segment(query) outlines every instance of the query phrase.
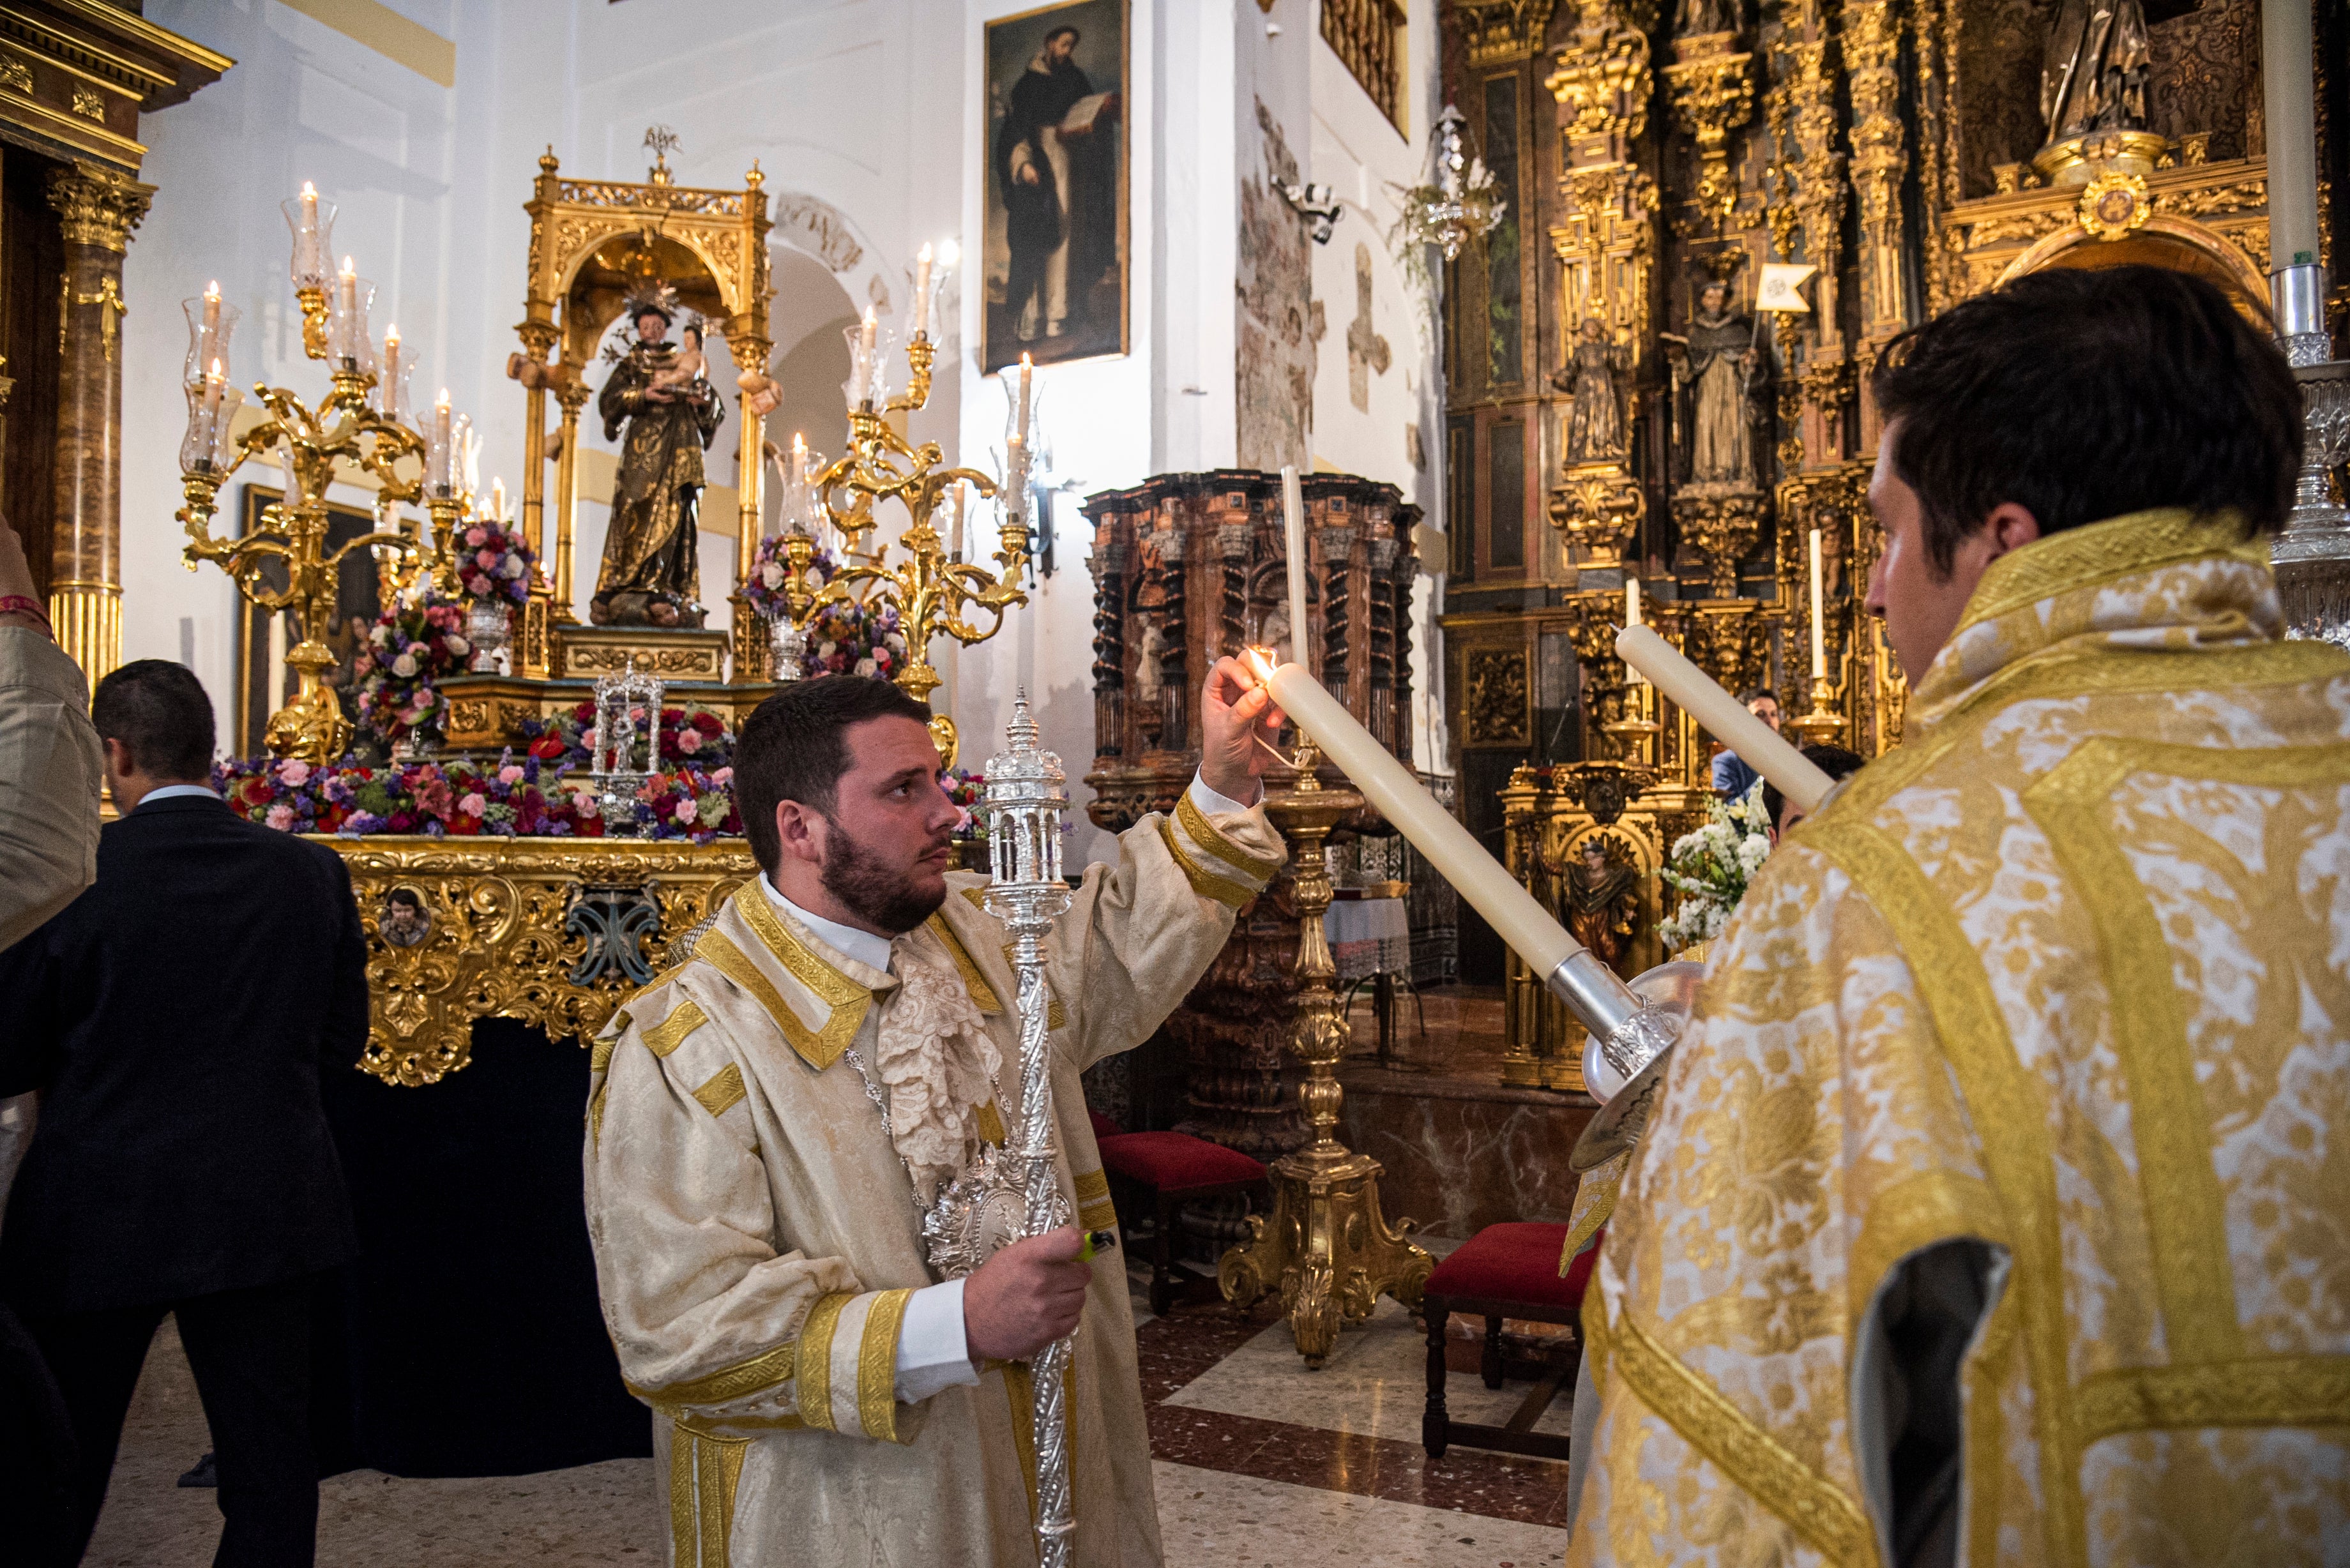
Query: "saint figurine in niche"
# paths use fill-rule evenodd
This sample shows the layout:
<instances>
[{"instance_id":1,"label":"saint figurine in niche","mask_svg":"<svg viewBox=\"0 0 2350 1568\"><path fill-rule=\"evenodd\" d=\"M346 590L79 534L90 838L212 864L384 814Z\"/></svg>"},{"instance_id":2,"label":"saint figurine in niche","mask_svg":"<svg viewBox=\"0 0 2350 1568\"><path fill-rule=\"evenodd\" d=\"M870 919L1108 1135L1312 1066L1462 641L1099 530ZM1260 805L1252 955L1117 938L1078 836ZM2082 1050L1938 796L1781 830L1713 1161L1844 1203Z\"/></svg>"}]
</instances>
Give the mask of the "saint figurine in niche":
<instances>
[{"instance_id":1,"label":"saint figurine in niche","mask_svg":"<svg viewBox=\"0 0 2350 1568\"><path fill-rule=\"evenodd\" d=\"M1697 309L1687 337L1661 334L1671 366L1679 427L1677 447L1686 485L1701 492L1750 491L1755 488L1752 431L1755 391L1763 376L1763 358L1752 316L1731 313L1728 283L1713 278L1700 287Z\"/></svg>"},{"instance_id":2,"label":"saint figurine in niche","mask_svg":"<svg viewBox=\"0 0 2350 1568\"><path fill-rule=\"evenodd\" d=\"M2049 35L2042 69L2041 103L2049 144L2093 131L2147 129L2150 51L2143 0L2060 0Z\"/></svg>"},{"instance_id":3,"label":"saint figurine in niche","mask_svg":"<svg viewBox=\"0 0 2350 1568\"><path fill-rule=\"evenodd\" d=\"M1574 938L1621 975L1630 951L1639 909L1638 874L1634 867L1613 859L1606 838L1596 836L1586 839L1559 885L1559 914Z\"/></svg>"},{"instance_id":4,"label":"saint figurine in niche","mask_svg":"<svg viewBox=\"0 0 2350 1568\"><path fill-rule=\"evenodd\" d=\"M698 600L697 501L705 483L703 455L724 415L719 392L704 379L662 381L678 371L681 354L666 338L676 309L669 297L648 294L634 298L628 308L636 340L614 368L598 400L608 441L626 433L616 478L608 534L589 618L595 625L699 626L703 613Z\"/></svg>"},{"instance_id":5,"label":"saint figurine in niche","mask_svg":"<svg viewBox=\"0 0 2350 1568\"><path fill-rule=\"evenodd\" d=\"M1566 460L1571 463L1621 458L1626 452L1622 400L1617 379L1633 368L1628 346L1608 343L1602 319L1594 316L1584 318L1579 343L1572 350L1567 366L1553 376L1554 387L1573 398L1566 443Z\"/></svg>"}]
</instances>

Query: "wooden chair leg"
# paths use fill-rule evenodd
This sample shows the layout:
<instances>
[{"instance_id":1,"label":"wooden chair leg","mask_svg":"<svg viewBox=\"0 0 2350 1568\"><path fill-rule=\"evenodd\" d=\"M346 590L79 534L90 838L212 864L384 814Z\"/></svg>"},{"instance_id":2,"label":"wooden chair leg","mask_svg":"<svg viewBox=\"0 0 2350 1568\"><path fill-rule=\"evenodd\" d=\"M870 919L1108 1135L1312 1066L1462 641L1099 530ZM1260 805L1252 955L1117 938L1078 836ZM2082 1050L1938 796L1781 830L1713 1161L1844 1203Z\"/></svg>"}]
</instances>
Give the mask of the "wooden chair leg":
<instances>
[{"instance_id":1,"label":"wooden chair leg","mask_svg":"<svg viewBox=\"0 0 2350 1568\"><path fill-rule=\"evenodd\" d=\"M1153 1272L1149 1303L1154 1315L1164 1316L1170 1311L1174 1299L1172 1271L1173 1260L1173 1233L1177 1206L1166 1192L1154 1192L1156 1221L1153 1241Z\"/></svg>"},{"instance_id":2,"label":"wooden chair leg","mask_svg":"<svg viewBox=\"0 0 2350 1568\"><path fill-rule=\"evenodd\" d=\"M1423 1421L1423 1446L1430 1459L1440 1459L1448 1448L1450 1426L1446 1400L1446 1337L1450 1314L1440 1297L1424 1297L1428 1340L1427 1365L1427 1397Z\"/></svg>"},{"instance_id":3,"label":"wooden chair leg","mask_svg":"<svg viewBox=\"0 0 2350 1568\"><path fill-rule=\"evenodd\" d=\"M1500 1389L1503 1384L1503 1366L1502 1335L1503 1319L1497 1316L1488 1316L1485 1320L1485 1334L1481 1369L1485 1386L1490 1389Z\"/></svg>"}]
</instances>

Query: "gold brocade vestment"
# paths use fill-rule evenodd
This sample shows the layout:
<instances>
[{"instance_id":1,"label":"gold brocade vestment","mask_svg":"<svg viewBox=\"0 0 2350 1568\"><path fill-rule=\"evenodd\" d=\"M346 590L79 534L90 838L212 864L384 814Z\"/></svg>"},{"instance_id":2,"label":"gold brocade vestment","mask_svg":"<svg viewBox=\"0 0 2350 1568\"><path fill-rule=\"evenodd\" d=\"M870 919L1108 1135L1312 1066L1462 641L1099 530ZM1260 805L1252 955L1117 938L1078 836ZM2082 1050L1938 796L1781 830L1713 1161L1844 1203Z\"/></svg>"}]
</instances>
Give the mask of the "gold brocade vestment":
<instances>
[{"instance_id":1,"label":"gold brocade vestment","mask_svg":"<svg viewBox=\"0 0 2350 1568\"><path fill-rule=\"evenodd\" d=\"M1035 1452L1027 1366L991 1363L978 1381L906 1403L893 1380L899 1328L913 1292L932 1283L908 1163L910 1128L972 1126L992 1143L1020 1120L1016 992L1003 928L979 905L985 878L955 873L941 911L893 943L890 973L841 953L772 903L757 881L736 893L683 963L630 999L595 1045L585 1166L587 1210L605 1318L629 1389L653 1408L657 1451L677 1568L785 1563L1033 1568ZM1222 949L1235 914L1280 867L1284 850L1261 810L1210 815L1184 796L1172 817L1149 816L1122 836L1118 863L1092 866L1046 946L1060 1184L1080 1225L1116 1223L1078 1075L1094 1061L1145 1041ZM1120 1259L1098 1260L1075 1344L1067 1403L1076 1531L1072 1557L1085 1568L1157 1568L1160 1554L1131 1311ZM885 1061L910 1010L952 1012L983 1029L1003 1065L994 1081L957 1071L910 1082ZM911 968L958 992L946 1010L914 993ZM894 1107L889 1132L868 1092L867 1073Z\"/></svg>"},{"instance_id":2,"label":"gold brocade vestment","mask_svg":"<svg viewBox=\"0 0 2350 1568\"><path fill-rule=\"evenodd\" d=\"M1662 1099L1627 1172L1584 1317L1602 1399L1570 1563L1876 1563L1885 1558L1887 1408L1866 1367L1887 1287L1925 1250L1969 1237L1991 1244L1988 1306L1960 1362L1955 1556L1965 1563L2321 1563L2350 1553L2350 658L2324 643L2287 642L2264 546L2238 544L2232 526L2158 511L2054 535L1994 562L1913 698L1908 742L1860 774L1773 856L1720 940Z\"/></svg>"}]
</instances>

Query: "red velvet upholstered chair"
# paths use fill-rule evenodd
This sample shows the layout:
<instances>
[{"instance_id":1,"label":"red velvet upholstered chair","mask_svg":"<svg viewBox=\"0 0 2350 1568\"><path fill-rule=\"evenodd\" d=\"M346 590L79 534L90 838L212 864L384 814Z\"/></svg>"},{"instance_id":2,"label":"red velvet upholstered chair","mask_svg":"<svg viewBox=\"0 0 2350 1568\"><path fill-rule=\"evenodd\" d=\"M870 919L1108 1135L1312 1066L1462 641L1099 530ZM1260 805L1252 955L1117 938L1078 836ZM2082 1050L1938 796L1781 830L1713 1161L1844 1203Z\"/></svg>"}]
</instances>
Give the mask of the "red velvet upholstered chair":
<instances>
[{"instance_id":1,"label":"red velvet upholstered chair","mask_svg":"<svg viewBox=\"0 0 2350 1568\"><path fill-rule=\"evenodd\" d=\"M1568 1458L1569 1438L1532 1430L1563 1386L1571 1389L1581 1349L1580 1309L1599 1242L1586 1247L1563 1278L1558 1266L1569 1228L1565 1224L1511 1222L1487 1226L1436 1266L1422 1289L1428 1336L1428 1389L1422 1443L1430 1459L1440 1459L1450 1443L1551 1459ZM1504 1318L1569 1325L1571 1332L1555 1342L1530 1393L1503 1427L1450 1421L1445 1398L1447 1324L1454 1311L1485 1317L1482 1373L1486 1387L1499 1389L1503 1380L1502 1330Z\"/></svg>"},{"instance_id":2,"label":"red velvet upholstered chair","mask_svg":"<svg viewBox=\"0 0 2350 1568\"><path fill-rule=\"evenodd\" d=\"M1191 1135L1175 1132L1125 1132L1107 1117L1088 1110L1106 1173L1115 1189L1121 1186L1146 1202L1155 1217L1150 1306L1155 1314L1164 1315L1177 1301L1221 1299L1215 1280L1176 1262L1173 1248L1176 1213L1181 1202L1262 1190L1266 1179L1266 1166L1250 1157ZM1138 1211L1145 1204L1118 1201L1117 1207L1121 1215Z\"/></svg>"}]
</instances>

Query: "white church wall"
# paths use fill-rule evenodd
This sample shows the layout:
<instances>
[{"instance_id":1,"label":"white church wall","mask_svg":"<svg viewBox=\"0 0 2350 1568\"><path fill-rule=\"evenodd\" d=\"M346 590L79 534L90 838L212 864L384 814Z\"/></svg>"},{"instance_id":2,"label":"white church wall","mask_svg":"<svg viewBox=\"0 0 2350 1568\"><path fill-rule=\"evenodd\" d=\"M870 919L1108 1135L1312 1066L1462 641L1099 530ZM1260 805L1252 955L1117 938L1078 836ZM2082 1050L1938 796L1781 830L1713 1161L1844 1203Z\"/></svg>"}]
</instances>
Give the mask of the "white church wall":
<instances>
[{"instance_id":1,"label":"white church wall","mask_svg":"<svg viewBox=\"0 0 2350 1568\"><path fill-rule=\"evenodd\" d=\"M1391 122L1315 30L1312 71L1311 180L1330 186L1345 210L1329 243L1314 248L1314 293L1325 328L1314 380L1312 447L1315 466L1389 482L1423 510L1423 527L1441 530L1442 367L1431 298L1409 281L1389 242L1399 214L1397 190L1418 182L1442 96L1435 7L1419 6L1410 15L1403 125ZM1414 760L1422 769L1449 767L1449 748L1442 732L1441 664L1435 616L1440 612L1440 583L1423 577L1414 595L1411 666ZM1441 550L1426 552L1425 566L1441 571Z\"/></svg>"},{"instance_id":2,"label":"white church wall","mask_svg":"<svg viewBox=\"0 0 2350 1568\"><path fill-rule=\"evenodd\" d=\"M246 315L236 337L234 376L319 395L320 368L302 355L277 204L307 179L340 207L334 244L378 284L375 324L395 321L422 362L411 389L421 403L444 385L484 435L482 472L523 488L523 396L504 374L525 282L528 197L539 154L551 145L567 176L641 180L649 123L676 130L680 182L728 187L757 159L775 220L775 358L788 400L764 433L782 444L802 425L819 452L840 451L838 326L866 304L902 306L920 244L957 238L965 261L947 284L935 389L910 433L986 472L999 465L1006 405L1000 379L977 369L985 282L979 258L987 161L983 23L1029 8L1024 0L706 0L689 13L575 0L395 0L400 15L454 44L454 86L446 87L273 0L151 0L150 17L239 60L220 84L143 124L158 201L128 256L124 491L126 656L190 657L230 727L238 600L215 567L189 574L179 561L180 301L214 277ZM1080 776L1092 759L1090 533L1075 509L1084 495L1168 471L1232 465L1243 442L1235 275L1243 178L1262 175L1260 100L1301 163L1354 161L1350 195L1372 210L1404 151L1381 145L1329 99L1359 92L1305 17L1268 17L1249 0L1131 0L1128 62L1129 353L1037 372L1057 483L1055 566L997 639L963 654L946 705L964 724L969 766L993 749L1017 686L1031 690L1047 739ZM1333 309L1312 402L1332 410L1325 459L1436 498L1433 475L1415 479L1399 445L1418 376L1409 317L1385 269L1377 273L1373 323L1398 348L1357 429L1348 421L1343 332L1354 311ZM731 491L705 497L703 597L723 625L733 545ZM592 590L607 514L593 458L583 458L576 582L581 605ZM1316 294L1352 302L1352 242L1373 235L1375 220L1352 213L1328 253L1314 258ZM710 455L712 480L732 486L741 417L733 401ZM581 419L584 453L611 453L591 404ZM993 509L974 516L972 558L993 554ZM1415 18L1413 58L1433 62L1433 24ZM1069 847L1080 862L1107 841L1081 823ZM365 505L367 493L338 487L334 499Z\"/></svg>"}]
</instances>

